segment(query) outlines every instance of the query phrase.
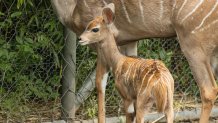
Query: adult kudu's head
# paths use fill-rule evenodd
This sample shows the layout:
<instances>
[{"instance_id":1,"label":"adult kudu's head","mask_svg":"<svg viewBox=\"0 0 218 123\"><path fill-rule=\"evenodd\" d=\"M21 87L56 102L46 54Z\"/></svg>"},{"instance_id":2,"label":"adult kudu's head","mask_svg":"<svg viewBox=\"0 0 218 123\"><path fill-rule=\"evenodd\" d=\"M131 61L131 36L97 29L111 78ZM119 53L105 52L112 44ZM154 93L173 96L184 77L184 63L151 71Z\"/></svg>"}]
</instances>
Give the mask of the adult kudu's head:
<instances>
[{"instance_id":1,"label":"adult kudu's head","mask_svg":"<svg viewBox=\"0 0 218 123\"><path fill-rule=\"evenodd\" d=\"M94 17L101 15L101 11L102 9L105 5L102 1L96 0L51 0L53 7L58 16L58 17L62 24L69 28L73 31L78 35L80 35L85 28L85 27L89 21L90 22Z\"/></svg>"}]
</instances>

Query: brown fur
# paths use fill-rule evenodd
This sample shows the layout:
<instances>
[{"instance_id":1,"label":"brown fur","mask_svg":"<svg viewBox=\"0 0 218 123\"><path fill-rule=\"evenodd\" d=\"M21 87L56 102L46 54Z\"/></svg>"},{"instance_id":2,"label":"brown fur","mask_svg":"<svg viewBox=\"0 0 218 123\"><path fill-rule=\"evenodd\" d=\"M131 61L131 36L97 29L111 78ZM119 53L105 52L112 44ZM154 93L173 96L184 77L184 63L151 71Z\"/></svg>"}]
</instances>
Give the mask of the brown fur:
<instances>
[{"instance_id":1,"label":"brown fur","mask_svg":"<svg viewBox=\"0 0 218 123\"><path fill-rule=\"evenodd\" d=\"M99 24L103 22L103 17L102 16L98 16L98 18L97 16L95 20L94 20L88 25L87 30L90 30L95 27Z\"/></svg>"},{"instance_id":2,"label":"brown fur","mask_svg":"<svg viewBox=\"0 0 218 123\"><path fill-rule=\"evenodd\" d=\"M166 105L168 101L167 98L168 93L173 93L172 87L171 87L173 84L173 80L171 75L168 70L161 61L153 60L147 60L143 59L131 58L127 57L124 61L118 61L124 63L117 70L114 75L115 75L116 81L126 84L122 84L121 88L117 88L121 90L119 91L127 90L134 90L132 94L128 94L132 92L127 91L125 95L121 96L124 98L126 97L132 100L138 100L136 99L138 95L144 95L145 102L152 99L149 98L155 98L155 101L158 111L161 112L165 111ZM145 89L147 90L143 93L142 93ZM169 80L165 79L169 77ZM133 66L129 66L133 64ZM160 81L157 83L155 82ZM126 85L128 86L123 86ZM122 89L125 88L127 89ZM129 95L130 97L127 96Z\"/></svg>"},{"instance_id":3,"label":"brown fur","mask_svg":"<svg viewBox=\"0 0 218 123\"><path fill-rule=\"evenodd\" d=\"M156 103L157 109L159 112L163 112L165 113L169 123L173 123L173 101L174 81L169 71L162 62L158 60L137 58L138 57L128 57L121 54L118 49L112 32L110 30L106 24L104 20L99 20L99 17L89 23L87 27L91 29L93 24L94 26L99 25L99 32L94 33L87 30L80 36L82 42L86 42L89 44L93 43L93 40L96 40L97 51L98 55L98 60L105 62L101 63L108 68L112 68L112 71L115 77L115 83L116 87L122 98L125 104L125 108L127 120L127 123L131 121L127 119L134 119L134 115L130 115L130 114L134 112L129 112L128 109L131 103L134 103L136 112L136 122L139 123L143 122L143 117L146 111L150 109L153 103ZM132 118L128 117L132 116Z\"/></svg>"}]
</instances>

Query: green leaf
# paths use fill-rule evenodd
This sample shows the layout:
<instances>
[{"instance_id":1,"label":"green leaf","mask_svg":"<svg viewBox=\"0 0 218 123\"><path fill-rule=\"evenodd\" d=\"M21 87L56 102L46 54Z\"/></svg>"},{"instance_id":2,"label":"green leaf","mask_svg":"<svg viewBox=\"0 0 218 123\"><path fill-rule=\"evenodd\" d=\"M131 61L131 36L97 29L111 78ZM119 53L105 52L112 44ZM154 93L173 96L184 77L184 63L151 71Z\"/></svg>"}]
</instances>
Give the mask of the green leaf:
<instances>
[{"instance_id":1,"label":"green leaf","mask_svg":"<svg viewBox=\"0 0 218 123\"><path fill-rule=\"evenodd\" d=\"M44 26L44 29L48 29L50 25L49 21L48 24L47 22Z\"/></svg>"},{"instance_id":2,"label":"green leaf","mask_svg":"<svg viewBox=\"0 0 218 123\"><path fill-rule=\"evenodd\" d=\"M54 56L54 59L56 67L59 66L60 66L60 62L58 57L58 53L56 52L54 48L55 46L55 45L51 40L51 44L53 47L52 48L52 52Z\"/></svg>"},{"instance_id":3,"label":"green leaf","mask_svg":"<svg viewBox=\"0 0 218 123\"><path fill-rule=\"evenodd\" d=\"M5 42L0 36L0 44L4 44Z\"/></svg>"},{"instance_id":4,"label":"green leaf","mask_svg":"<svg viewBox=\"0 0 218 123\"><path fill-rule=\"evenodd\" d=\"M0 22L0 26L2 29L6 27L6 26L5 22Z\"/></svg>"},{"instance_id":5,"label":"green leaf","mask_svg":"<svg viewBox=\"0 0 218 123\"><path fill-rule=\"evenodd\" d=\"M35 18L35 21L38 28L39 26L39 21L37 17L38 16L33 17Z\"/></svg>"},{"instance_id":6,"label":"green leaf","mask_svg":"<svg viewBox=\"0 0 218 123\"><path fill-rule=\"evenodd\" d=\"M31 17L27 25L28 26L30 26L35 18L35 15Z\"/></svg>"},{"instance_id":7,"label":"green leaf","mask_svg":"<svg viewBox=\"0 0 218 123\"><path fill-rule=\"evenodd\" d=\"M0 16L4 16L5 14L0 11Z\"/></svg>"},{"instance_id":8,"label":"green leaf","mask_svg":"<svg viewBox=\"0 0 218 123\"><path fill-rule=\"evenodd\" d=\"M164 50L160 51L159 50L160 59L163 60L165 59L165 54Z\"/></svg>"},{"instance_id":9,"label":"green leaf","mask_svg":"<svg viewBox=\"0 0 218 123\"><path fill-rule=\"evenodd\" d=\"M6 92L4 88L0 88L0 95L7 93Z\"/></svg>"},{"instance_id":10,"label":"green leaf","mask_svg":"<svg viewBox=\"0 0 218 123\"><path fill-rule=\"evenodd\" d=\"M7 56L8 56L8 50L4 49L0 49L0 57Z\"/></svg>"},{"instance_id":11,"label":"green leaf","mask_svg":"<svg viewBox=\"0 0 218 123\"><path fill-rule=\"evenodd\" d=\"M34 52L32 48L28 45L23 45L23 51L30 53L32 53L33 55Z\"/></svg>"},{"instance_id":12,"label":"green leaf","mask_svg":"<svg viewBox=\"0 0 218 123\"><path fill-rule=\"evenodd\" d=\"M27 0L27 3L32 6L33 6L32 0Z\"/></svg>"},{"instance_id":13,"label":"green leaf","mask_svg":"<svg viewBox=\"0 0 218 123\"><path fill-rule=\"evenodd\" d=\"M9 63L0 63L0 70L7 71L12 71L12 65Z\"/></svg>"},{"instance_id":14,"label":"green leaf","mask_svg":"<svg viewBox=\"0 0 218 123\"><path fill-rule=\"evenodd\" d=\"M23 26L20 28L19 35L20 37L24 37L24 35L27 31L25 26Z\"/></svg>"},{"instance_id":15,"label":"green leaf","mask_svg":"<svg viewBox=\"0 0 218 123\"><path fill-rule=\"evenodd\" d=\"M15 12L11 14L11 18L20 17L22 14L22 12Z\"/></svg>"},{"instance_id":16,"label":"green leaf","mask_svg":"<svg viewBox=\"0 0 218 123\"><path fill-rule=\"evenodd\" d=\"M27 39L25 36L25 41L30 44L33 44L33 39L27 37Z\"/></svg>"},{"instance_id":17,"label":"green leaf","mask_svg":"<svg viewBox=\"0 0 218 123\"><path fill-rule=\"evenodd\" d=\"M47 46L49 42L49 38L44 34L38 34L37 37L38 41L37 39L38 43L41 43L39 44L43 47L46 47Z\"/></svg>"},{"instance_id":18,"label":"green leaf","mask_svg":"<svg viewBox=\"0 0 218 123\"><path fill-rule=\"evenodd\" d=\"M13 23L11 19L11 18L8 19L4 22L6 22L6 26L10 27L11 25L12 27L12 23Z\"/></svg>"},{"instance_id":19,"label":"green leaf","mask_svg":"<svg viewBox=\"0 0 218 123\"><path fill-rule=\"evenodd\" d=\"M50 93L52 93L52 89L49 85L47 88L47 91Z\"/></svg>"},{"instance_id":20,"label":"green leaf","mask_svg":"<svg viewBox=\"0 0 218 123\"><path fill-rule=\"evenodd\" d=\"M17 36L16 35L16 40L19 44L23 44L23 39L21 37Z\"/></svg>"},{"instance_id":21,"label":"green leaf","mask_svg":"<svg viewBox=\"0 0 218 123\"><path fill-rule=\"evenodd\" d=\"M18 0L17 7L19 10L20 6L22 6L24 4L24 0Z\"/></svg>"}]
</instances>

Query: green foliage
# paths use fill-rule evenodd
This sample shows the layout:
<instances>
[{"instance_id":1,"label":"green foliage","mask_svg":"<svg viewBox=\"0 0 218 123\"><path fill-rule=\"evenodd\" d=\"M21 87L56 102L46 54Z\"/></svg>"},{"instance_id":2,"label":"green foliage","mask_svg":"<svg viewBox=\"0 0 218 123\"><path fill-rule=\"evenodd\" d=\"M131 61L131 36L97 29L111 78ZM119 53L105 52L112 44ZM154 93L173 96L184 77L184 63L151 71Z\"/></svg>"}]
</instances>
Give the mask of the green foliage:
<instances>
[{"instance_id":1,"label":"green foliage","mask_svg":"<svg viewBox=\"0 0 218 123\"><path fill-rule=\"evenodd\" d=\"M89 101L90 102L89 105L90 105L87 110L88 114L88 116L91 120L92 119L96 116L97 116L97 104L96 97L94 96L90 98Z\"/></svg>"},{"instance_id":2,"label":"green foliage","mask_svg":"<svg viewBox=\"0 0 218 123\"><path fill-rule=\"evenodd\" d=\"M156 59L162 60L167 66L170 66L171 59L173 55L172 51L170 50L166 51L162 46L162 44L160 40L161 39L155 39L149 40L151 39L147 39L145 40L144 40L140 42L138 48L139 46L139 56L140 56L147 59L147 58Z\"/></svg>"},{"instance_id":3,"label":"green foliage","mask_svg":"<svg viewBox=\"0 0 218 123\"><path fill-rule=\"evenodd\" d=\"M24 5L28 4L29 5L33 7L34 5L33 4L33 0L17 0L17 7L18 9Z\"/></svg>"},{"instance_id":4,"label":"green foliage","mask_svg":"<svg viewBox=\"0 0 218 123\"><path fill-rule=\"evenodd\" d=\"M88 47L87 46L83 46L79 45L77 48L78 50L76 52L76 65L77 68L76 72L77 71L76 75L77 81L77 89L79 89L82 85L87 76L88 75L95 69L96 65L96 60L97 56L95 51L94 51Z\"/></svg>"},{"instance_id":5,"label":"green foliage","mask_svg":"<svg viewBox=\"0 0 218 123\"><path fill-rule=\"evenodd\" d=\"M5 1L0 6L0 86L0 110L7 113L11 115L18 113L23 113L29 111L29 102L35 103L34 101L38 102L43 101L45 103L51 100L58 98L58 89L60 85L60 80L61 76L60 72L61 62L59 59L59 53L62 49L63 45L63 31L62 26L58 21L51 8L49 1L25 0L18 0L15 2L11 0Z\"/></svg>"}]
</instances>

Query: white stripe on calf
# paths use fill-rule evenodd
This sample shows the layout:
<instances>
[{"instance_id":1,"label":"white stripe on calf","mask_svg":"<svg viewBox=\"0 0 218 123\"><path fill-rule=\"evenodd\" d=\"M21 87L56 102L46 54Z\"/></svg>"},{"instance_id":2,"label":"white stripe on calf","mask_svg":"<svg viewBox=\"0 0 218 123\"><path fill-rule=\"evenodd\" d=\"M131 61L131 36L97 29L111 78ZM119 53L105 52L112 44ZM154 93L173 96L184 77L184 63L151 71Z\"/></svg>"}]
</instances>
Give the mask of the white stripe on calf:
<instances>
[{"instance_id":1,"label":"white stripe on calf","mask_svg":"<svg viewBox=\"0 0 218 123\"><path fill-rule=\"evenodd\" d=\"M127 71L126 70L125 77L125 84L128 84L130 73L131 75L131 71L133 64L134 66L134 62L130 64Z\"/></svg>"},{"instance_id":2,"label":"white stripe on calf","mask_svg":"<svg viewBox=\"0 0 218 123\"><path fill-rule=\"evenodd\" d=\"M147 89L150 85L151 82L150 81L154 75L154 73L149 77L146 88L144 90L142 93L143 95L145 93ZM138 95L139 95L141 90L140 90Z\"/></svg>"},{"instance_id":3,"label":"white stripe on calf","mask_svg":"<svg viewBox=\"0 0 218 123\"><path fill-rule=\"evenodd\" d=\"M138 92L139 92L138 95L140 94L142 88L143 82L144 84L145 79L150 71L149 69L145 74L142 80L140 88ZM142 72L143 72L143 71L142 70ZM147 85L148 85L148 84L147 83Z\"/></svg>"},{"instance_id":4,"label":"white stripe on calf","mask_svg":"<svg viewBox=\"0 0 218 123\"><path fill-rule=\"evenodd\" d=\"M102 84L102 88L104 95L105 93L105 91L107 83L108 73L106 73L103 75Z\"/></svg>"},{"instance_id":5,"label":"white stripe on calf","mask_svg":"<svg viewBox=\"0 0 218 123\"><path fill-rule=\"evenodd\" d=\"M133 101L129 106L127 112L130 113L134 113L134 108Z\"/></svg>"}]
</instances>

